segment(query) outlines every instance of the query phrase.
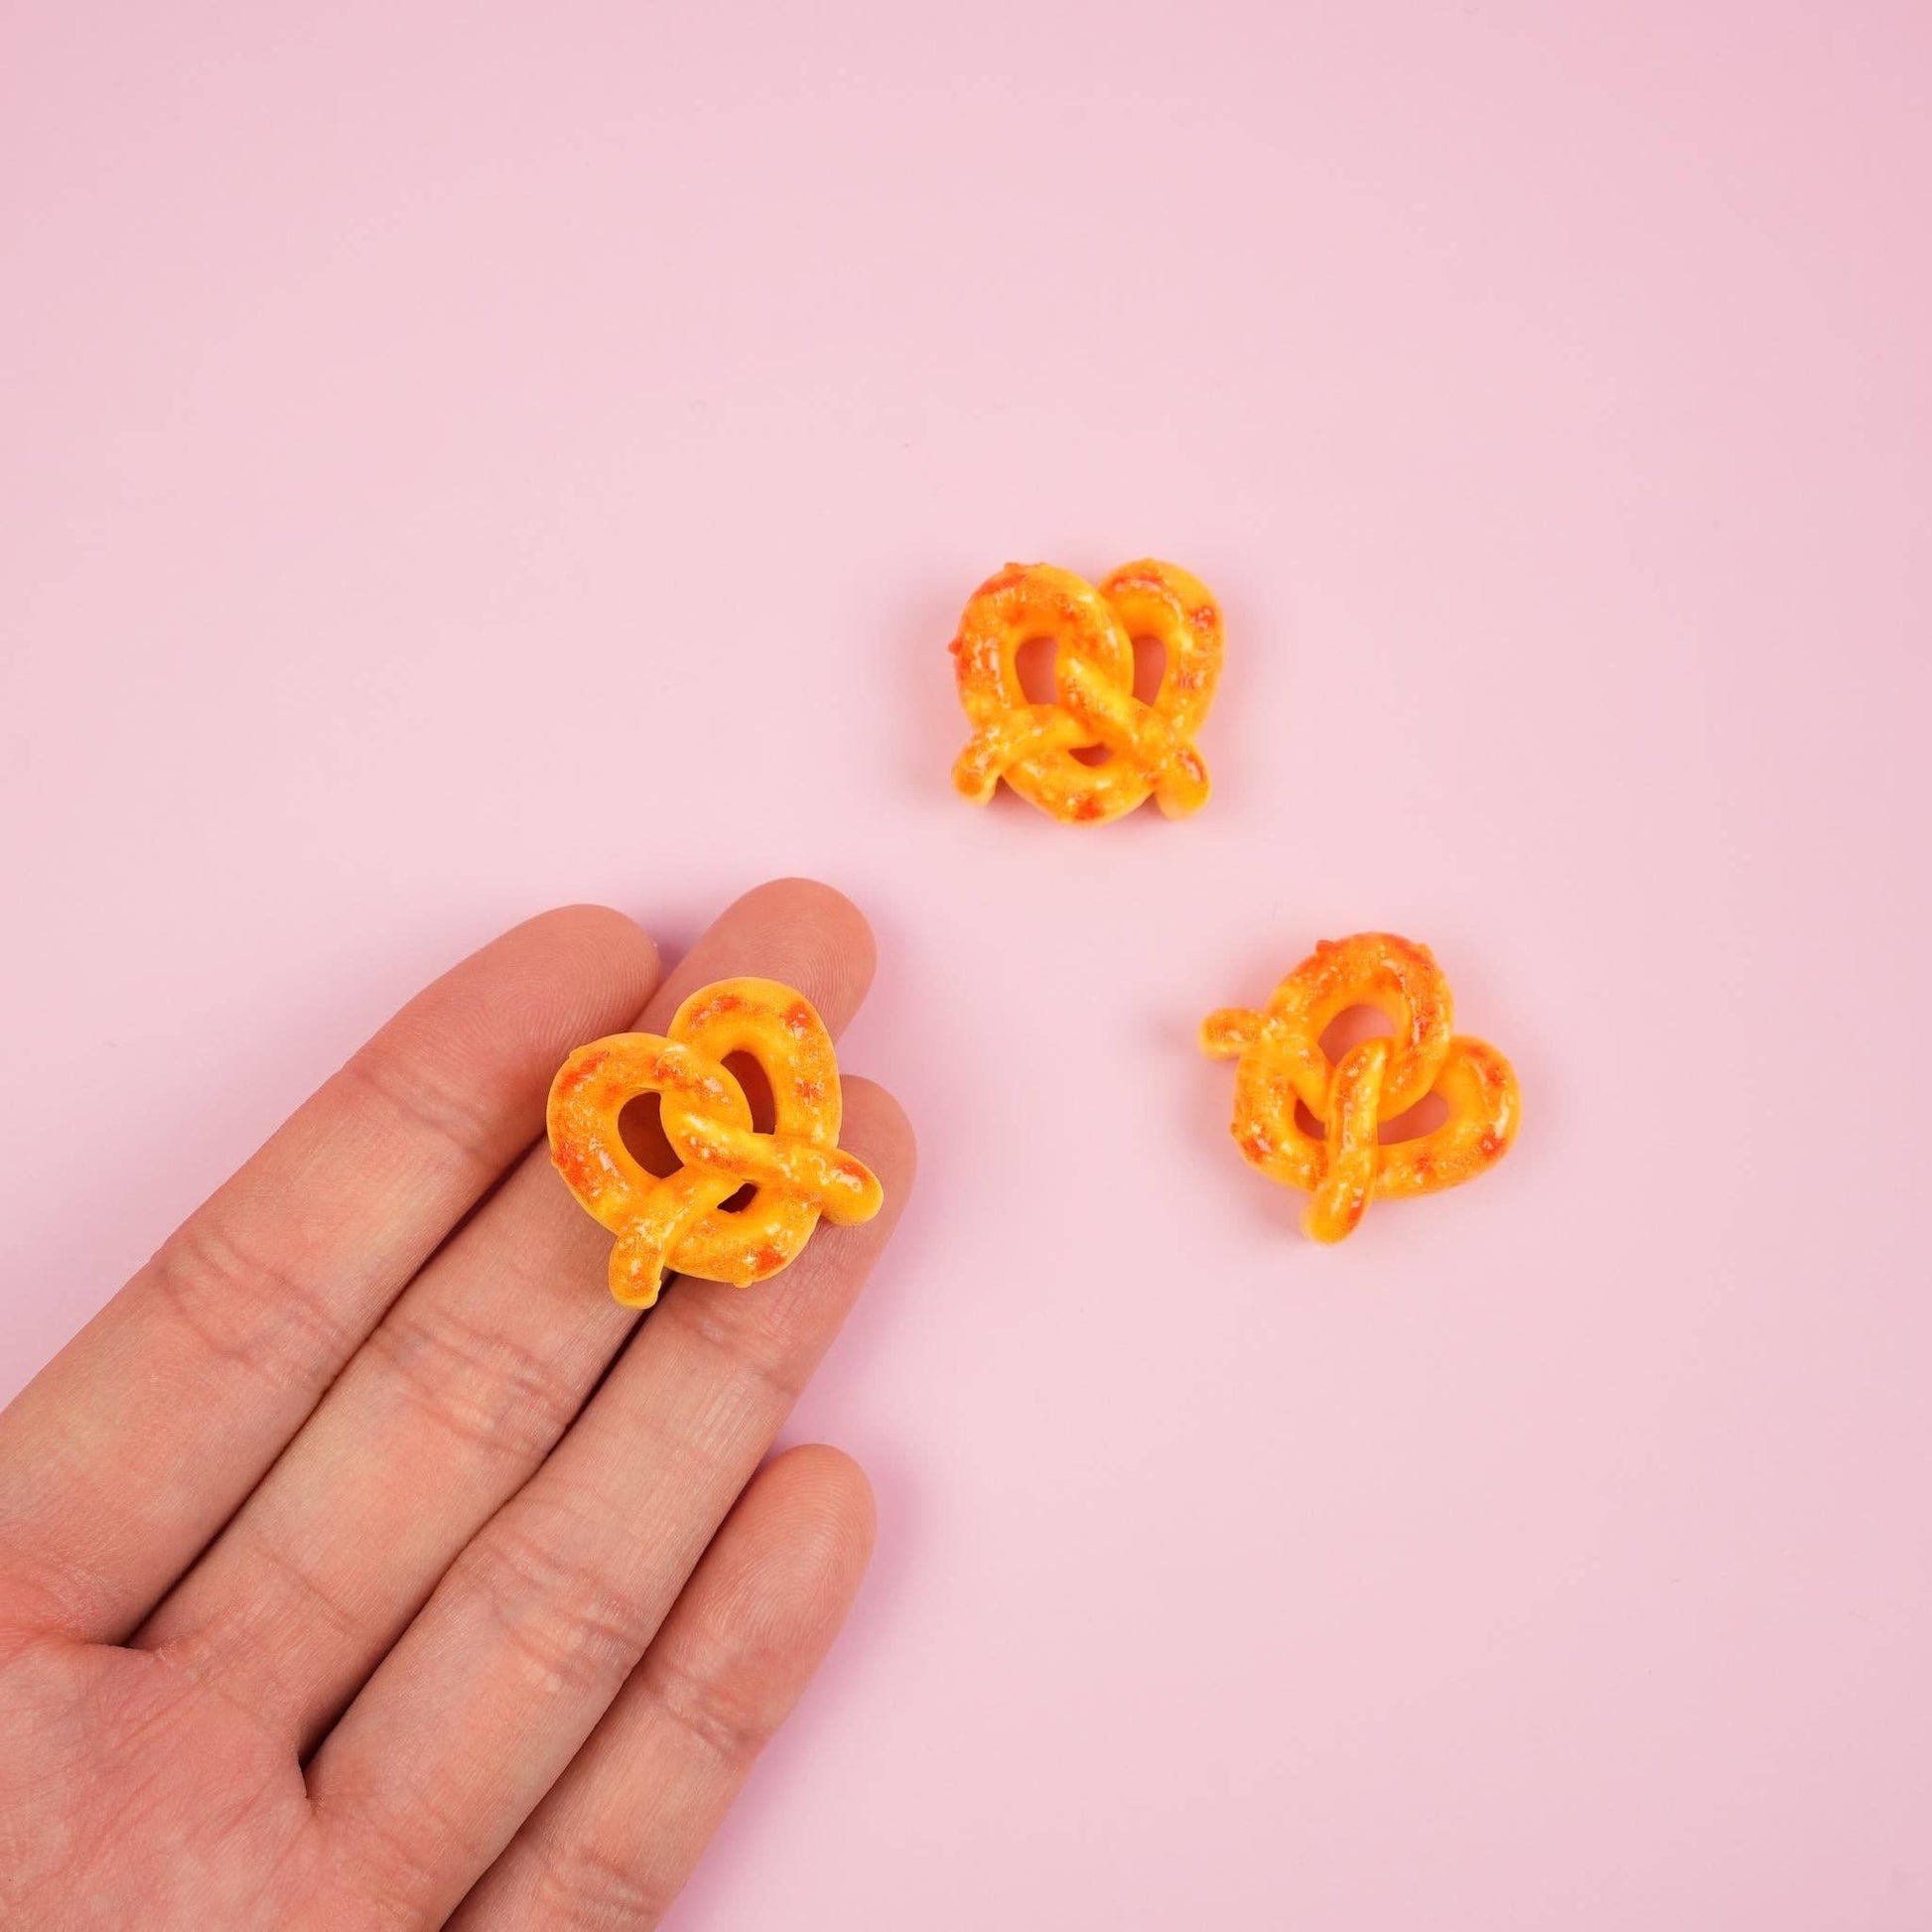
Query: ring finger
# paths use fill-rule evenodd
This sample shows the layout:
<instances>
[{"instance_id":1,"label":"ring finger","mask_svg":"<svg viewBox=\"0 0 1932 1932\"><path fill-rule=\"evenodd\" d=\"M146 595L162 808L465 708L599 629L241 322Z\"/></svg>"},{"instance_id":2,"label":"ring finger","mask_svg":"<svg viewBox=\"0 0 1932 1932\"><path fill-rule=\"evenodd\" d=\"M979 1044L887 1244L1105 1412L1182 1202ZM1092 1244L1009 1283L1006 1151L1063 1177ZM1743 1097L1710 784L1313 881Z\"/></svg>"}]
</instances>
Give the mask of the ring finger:
<instances>
[{"instance_id":1,"label":"ring finger","mask_svg":"<svg viewBox=\"0 0 1932 1932\"><path fill-rule=\"evenodd\" d=\"M534 1932L564 1924L649 1932L675 1899L763 1747L790 1712L844 1619L870 1555L874 1519L870 1488L856 1464L833 1449L795 1449L761 1468L715 1539L661 1630L583 1749L452 1920L456 1932Z\"/></svg>"},{"instance_id":2,"label":"ring finger","mask_svg":"<svg viewBox=\"0 0 1932 1932\"><path fill-rule=\"evenodd\" d=\"M865 1226L820 1229L795 1264L756 1291L692 1279L678 1282L552 1455L466 1549L310 1765L310 1791L335 1848L369 1894L409 1916L437 1923L492 1861L571 1760L629 1675L845 1316L886 1239L910 1181L913 1146L904 1118L884 1090L856 1080L849 1091L847 1145L882 1176L888 1204Z\"/></svg>"}]
</instances>

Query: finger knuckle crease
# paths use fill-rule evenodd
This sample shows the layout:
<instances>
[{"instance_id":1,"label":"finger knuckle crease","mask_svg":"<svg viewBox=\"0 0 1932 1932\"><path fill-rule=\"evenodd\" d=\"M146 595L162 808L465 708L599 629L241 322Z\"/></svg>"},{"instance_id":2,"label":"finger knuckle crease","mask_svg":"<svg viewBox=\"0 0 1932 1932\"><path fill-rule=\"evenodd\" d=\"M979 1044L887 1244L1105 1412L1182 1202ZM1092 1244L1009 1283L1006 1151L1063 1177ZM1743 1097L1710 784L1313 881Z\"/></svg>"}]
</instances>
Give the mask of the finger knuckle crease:
<instances>
[{"instance_id":1,"label":"finger knuckle crease","mask_svg":"<svg viewBox=\"0 0 1932 1932\"><path fill-rule=\"evenodd\" d=\"M591 1837L583 1837L543 1850L537 1887L542 1924L560 1926L566 1932L644 1932L658 1923L672 1900L661 1887L639 1872L634 1860Z\"/></svg>"},{"instance_id":2,"label":"finger knuckle crease","mask_svg":"<svg viewBox=\"0 0 1932 1932\"><path fill-rule=\"evenodd\" d=\"M375 1913L374 1923L389 1926L415 1926L427 1923L426 1903L440 1881L447 1861L473 1852L475 1836L427 1786L417 1785L400 1796L398 1809L359 1801L317 1807L320 1812L336 1811L347 1814L336 1822L350 1828L341 1835L347 1847L352 1888Z\"/></svg>"},{"instance_id":3,"label":"finger knuckle crease","mask_svg":"<svg viewBox=\"0 0 1932 1932\"><path fill-rule=\"evenodd\" d=\"M664 1311L705 1349L723 1358L732 1372L750 1380L761 1394L788 1411L801 1396L804 1382L795 1351L784 1336L756 1317L742 1314L736 1304L719 1307L717 1299L696 1295L680 1300L674 1298L666 1303Z\"/></svg>"},{"instance_id":4,"label":"finger knuckle crease","mask_svg":"<svg viewBox=\"0 0 1932 1932\"><path fill-rule=\"evenodd\" d=\"M276 1392L319 1389L360 1337L331 1307L326 1289L302 1270L245 1245L216 1223L192 1221L163 1246L150 1265L150 1279L178 1318L215 1358L269 1384Z\"/></svg>"},{"instance_id":5,"label":"finger knuckle crease","mask_svg":"<svg viewBox=\"0 0 1932 1932\"><path fill-rule=\"evenodd\" d=\"M473 1164L494 1169L501 1130L488 1113L464 1097L445 1081L434 1079L404 1055L376 1044L361 1048L345 1063L344 1074L409 1126L423 1131Z\"/></svg>"},{"instance_id":6,"label":"finger knuckle crease","mask_svg":"<svg viewBox=\"0 0 1932 1932\"><path fill-rule=\"evenodd\" d=\"M693 1670L667 1654L653 1657L646 1667L644 1683L647 1695L671 1722L728 1765L742 1765L754 1759L768 1739L771 1726L730 1689L728 1677Z\"/></svg>"},{"instance_id":7,"label":"finger knuckle crease","mask_svg":"<svg viewBox=\"0 0 1932 1932\"><path fill-rule=\"evenodd\" d=\"M600 1691L612 1688L627 1674L652 1634L652 1621L635 1595L598 1566L561 1556L538 1534L500 1524L494 1532L472 1547L477 1574L473 1580L506 1643L545 1689L553 1691Z\"/></svg>"},{"instance_id":8,"label":"finger knuckle crease","mask_svg":"<svg viewBox=\"0 0 1932 1932\"><path fill-rule=\"evenodd\" d=\"M254 1533L246 1538L252 1555L284 1584L285 1588L296 1597L338 1637L351 1640L361 1634L361 1622L356 1614L316 1572L295 1553L266 1534Z\"/></svg>"},{"instance_id":9,"label":"finger knuckle crease","mask_svg":"<svg viewBox=\"0 0 1932 1932\"><path fill-rule=\"evenodd\" d=\"M455 1437L525 1464L541 1459L567 1430L581 1405L581 1392L562 1368L508 1331L472 1324L446 1307L399 1311L375 1330L370 1341L404 1396L419 1413Z\"/></svg>"}]
</instances>

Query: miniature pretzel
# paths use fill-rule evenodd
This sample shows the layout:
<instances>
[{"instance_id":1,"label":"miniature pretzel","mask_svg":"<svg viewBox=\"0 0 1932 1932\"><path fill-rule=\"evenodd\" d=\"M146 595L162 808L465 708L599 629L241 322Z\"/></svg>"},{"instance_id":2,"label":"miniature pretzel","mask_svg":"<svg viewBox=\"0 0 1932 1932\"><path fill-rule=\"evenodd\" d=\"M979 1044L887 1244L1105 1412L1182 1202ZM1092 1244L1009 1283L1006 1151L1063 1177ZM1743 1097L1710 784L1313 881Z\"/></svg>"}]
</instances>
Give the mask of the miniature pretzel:
<instances>
[{"instance_id":1,"label":"miniature pretzel","mask_svg":"<svg viewBox=\"0 0 1932 1932\"><path fill-rule=\"evenodd\" d=\"M1152 793L1168 817L1186 816L1206 802L1210 789L1206 768L1191 740L1209 709L1223 654L1221 614L1200 582L1174 566L1149 559L1117 569L1098 589L1051 565L1010 565L981 586L968 603L952 650L961 702L976 732L952 769L955 788L974 803L988 803L1001 777L1039 809L1062 822L1101 822L1135 809ZM1055 704L1032 704L1021 685L1016 659L1023 644L1044 635L1055 640ZM1167 648L1167 667L1153 703L1143 703L1134 695L1136 637L1156 638ZM1099 765L1084 763L1073 753L1098 746L1111 756Z\"/></svg>"},{"instance_id":2,"label":"miniature pretzel","mask_svg":"<svg viewBox=\"0 0 1932 1932\"><path fill-rule=\"evenodd\" d=\"M1238 1057L1232 1133L1245 1159L1271 1177L1311 1193L1304 1229L1315 1239L1335 1243L1353 1232L1372 1196L1407 1197L1460 1184L1498 1162L1516 1136L1520 1113L1519 1085L1509 1061L1486 1041L1452 1035L1450 989L1427 948L1391 934L1368 933L1323 943L1277 987L1264 1014L1237 1009L1212 1014L1200 1029L1203 1051L1216 1058ZM1332 1063L1319 1045L1323 1032L1341 1012L1365 1004L1387 1015L1394 1034L1362 1040ZM1376 1129L1432 1093L1442 1094L1449 1111L1444 1124L1416 1139L1382 1144ZM1295 1118L1298 1099L1326 1130L1319 1139L1307 1133Z\"/></svg>"},{"instance_id":3,"label":"miniature pretzel","mask_svg":"<svg viewBox=\"0 0 1932 1932\"><path fill-rule=\"evenodd\" d=\"M614 1035L575 1049L552 1082L547 1125L553 1162L582 1205L618 1238L610 1257L610 1286L619 1303L645 1310L655 1304L665 1270L744 1286L772 1275L796 1258L822 1213L838 1224L865 1222L883 1205L882 1184L862 1162L838 1149L842 1099L835 1050L820 1017L801 995L769 979L736 978L709 985L682 1003L664 1037L646 1034ZM669 1176L652 1175L627 1150L620 1134L620 1115L631 1098L658 1093L663 1131L683 1165ZM774 1131L758 1133L743 1087L723 1061L735 1051L753 1055L768 1075L774 1102ZM748 1182L757 1190L741 1212L720 1212L721 1205Z\"/></svg>"}]
</instances>

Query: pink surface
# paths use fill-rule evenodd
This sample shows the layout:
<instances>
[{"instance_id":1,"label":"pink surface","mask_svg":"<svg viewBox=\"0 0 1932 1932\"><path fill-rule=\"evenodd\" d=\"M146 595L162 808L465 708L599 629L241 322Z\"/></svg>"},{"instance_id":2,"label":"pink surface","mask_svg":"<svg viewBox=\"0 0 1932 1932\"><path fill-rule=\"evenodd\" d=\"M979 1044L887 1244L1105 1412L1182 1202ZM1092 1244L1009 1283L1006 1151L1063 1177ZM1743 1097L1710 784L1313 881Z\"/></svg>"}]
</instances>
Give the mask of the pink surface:
<instances>
[{"instance_id":1,"label":"pink surface","mask_svg":"<svg viewBox=\"0 0 1932 1932\"><path fill-rule=\"evenodd\" d=\"M923 1133L924 1177L893 1260L796 1420L861 1456L881 1490L883 1547L855 1624L681 1910L695 1928L1231 1927L1900 1932L1932 1923L1932 1417L1922 1226L1932 292L1928 15L1915 5L1020 7L8 6L0 30L0 858L9 889L3 1386L20 1384L165 1231L393 1004L457 953L547 902L605 897L680 946L738 889L790 870L843 884L880 929L883 973L846 1057L897 1086ZM1346 1249L1317 1250L1225 1139L1231 1073L1194 1052L1202 1013L1263 996L1314 938L1371 924L1432 942L1470 1029L1514 1055L1527 1121L1512 1158L1459 1194L1377 1208ZM1199 819L1064 831L1011 801L977 814L945 785L963 732L943 648L968 589L1010 555L1098 572L1151 550L1198 571L1229 613L1230 666L1202 742L1218 790ZM99 1173L72 1157L105 1124L116 1151Z\"/></svg>"}]
</instances>

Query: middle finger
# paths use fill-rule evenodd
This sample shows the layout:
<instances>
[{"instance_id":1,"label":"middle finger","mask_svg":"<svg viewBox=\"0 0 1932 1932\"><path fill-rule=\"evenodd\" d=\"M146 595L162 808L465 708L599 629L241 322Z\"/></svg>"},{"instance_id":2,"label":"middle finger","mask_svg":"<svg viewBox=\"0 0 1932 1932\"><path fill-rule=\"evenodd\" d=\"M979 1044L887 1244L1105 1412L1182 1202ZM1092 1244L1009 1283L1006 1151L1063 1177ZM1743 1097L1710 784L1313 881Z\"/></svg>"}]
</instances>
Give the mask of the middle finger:
<instances>
[{"instance_id":1,"label":"middle finger","mask_svg":"<svg viewBox=\"0 0 1932 1932\"><path fill-rule=\"evenodd\" d=\"M406 1290L240 1511L135 1637L137 1646L164 1649L307 1752L415 1614L458 1550L549 1453L638 1320L603 1290L611 1238L568 1196L540 1144ZM872 937L859 910L831 889L795 879L757 888L721 914L644 1010L643 1027L660 1032L688 993L718 978L751 973L781 979L806 995L836 1033L854 1014L872 973Z\"/></svg>"}]
</instances>

